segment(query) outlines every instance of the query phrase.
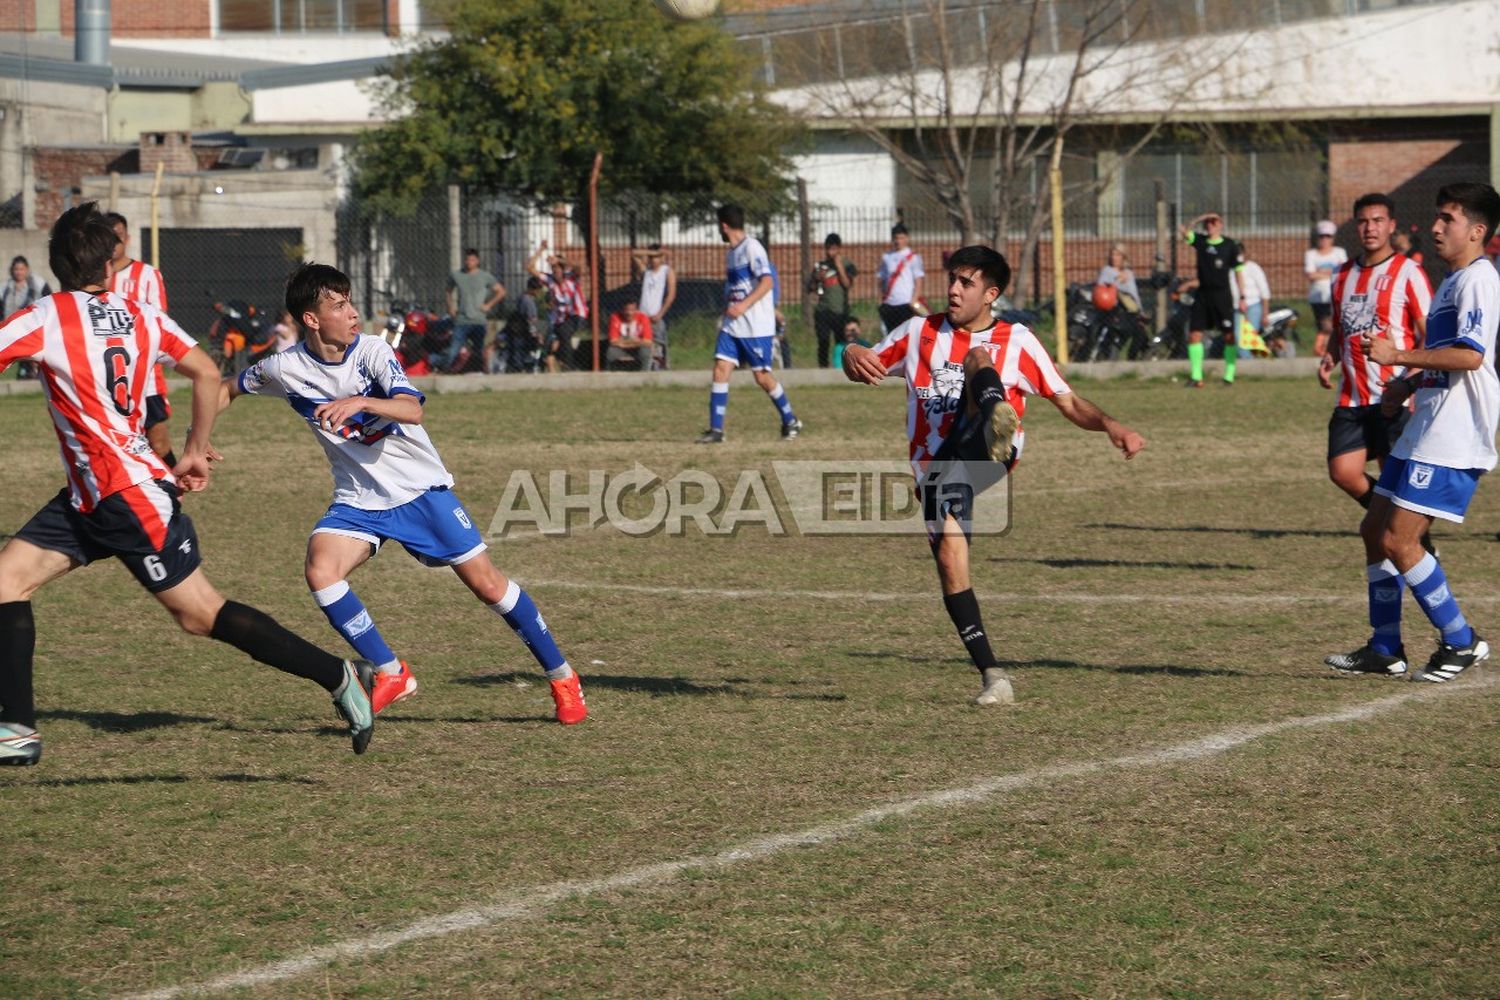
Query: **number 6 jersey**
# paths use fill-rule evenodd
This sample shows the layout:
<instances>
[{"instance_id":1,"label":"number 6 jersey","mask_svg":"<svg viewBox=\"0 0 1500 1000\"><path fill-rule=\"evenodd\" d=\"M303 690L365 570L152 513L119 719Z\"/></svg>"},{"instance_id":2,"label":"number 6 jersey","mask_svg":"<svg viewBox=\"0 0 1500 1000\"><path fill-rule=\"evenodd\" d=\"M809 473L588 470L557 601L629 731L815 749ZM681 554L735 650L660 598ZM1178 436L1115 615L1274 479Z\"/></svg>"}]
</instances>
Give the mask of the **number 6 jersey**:
<instances>
[{"instance_id":1,"label":"number 6 jersey","mask_svg":"<svg viewBox=\"0 0 1500 1000\"><path fill-rule=\"evenodd\" d=\"M0 373L15 361L39 361L50 412L68 477L72 505L87 514L104 498L148 480L174 481L169 468L154 454L143 433L144 402L155 363L173 364L187 354L196 344L172 319L152 306L109 292L95 294L77 291L50 295L8 318L0 328Z\"/></svg>"}]
</instances>

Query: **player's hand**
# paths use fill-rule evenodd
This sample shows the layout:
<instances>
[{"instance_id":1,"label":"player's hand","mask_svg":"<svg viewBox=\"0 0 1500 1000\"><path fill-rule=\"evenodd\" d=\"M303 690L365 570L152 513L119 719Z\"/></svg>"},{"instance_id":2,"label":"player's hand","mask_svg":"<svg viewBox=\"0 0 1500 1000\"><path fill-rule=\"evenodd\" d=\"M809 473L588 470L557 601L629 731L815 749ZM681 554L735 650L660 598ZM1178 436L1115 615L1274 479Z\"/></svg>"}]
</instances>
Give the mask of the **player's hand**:
<instances>
[{"instance_id":1,"label":"player's hand","mask_svg":"<svg viewBox=\"0 0 1500 1000\"><path fill-rule=\"evenodd\" d=\"M1412 389L1408 381L1404 378L1397 377L1386 382L1380 400L1381 414L1388 419L1396 416L1406 401L1412 394Z\"/></svg>"},{"instance_id":2,"label":"player's hand","mask_svg":"<svg viewBox=\"0 0 1500 1000\"><path fill-rule=\"evenodd\" d=\"M739 318L744 314L745 310L742 302L734 302L729 304L725 310L724 315L726 319L731 321Z\"/></svg>"},{"instance_id":3,"label":"player's hand","mask_svg":"<svg viewBox=\"0 0 1500 1000\"><path fill-rule=\"evenodd\" d=\"M1109 437L1113 446L1120 450L1126 460L1130 460L1145 448L1146 442L1142 435L1128 427L1116 423L1109 428Z\"/></svg>"},{"instance_id":4,"label":"player's hand","mask_svg":"<svg viewBox=\"0 0 1500 1000\"><path fill-rule=\"evenodd\" d=\"M1365 332L1362 336L1362 345L1368 358L1377 364L1384 365L1395 364L1398 351L1385 329L1378 333Z\"/></svg>"},{"instance_id":5,"label":"player's hand","mask_svg":"<svg viewBox=\"0 0 1500 1000\"><path fill-rule=\"evenodd\" d=\"M332 401L319 405L313 412L313 416L324 430L332 432L341 427L363 410L366 397L356 396Z\"/></svg>"},{"instance_id":6,"label":"player's hand","mask_svg":"<svg viewBox=\"0 0 1500 1000\"><path fill-rule=\"evenodd\" d=\"M186 451L171 472L186 492L200 492L208 488L211 471L211 461L219 460L223 457L210 446L205 452Z\"/></svg>"},{"instance_id":7,"label":"player's hand","mask_svg":"<svg viewBox=\"0 0 1500 1000\"><path fill-rule=\"evenodd\" d=\"M858 345L849 345L845 349L842 359L843 370L850 380L873 385L879 384L886 376L887 370L874 350Z\"/></svg>"},{"instance_id":8,"label":"player's hand","mask_svg":"<svg viewBox=\"0 0 1500 1000\"><path fill-rule=\"evenodd\" d=\"M1331 377L1337 365L1331 354L1325 354L1320 358L1317 373L1318 384L1325 389L1332 389L1333 385Z\"/></svg>"}]
</instances>

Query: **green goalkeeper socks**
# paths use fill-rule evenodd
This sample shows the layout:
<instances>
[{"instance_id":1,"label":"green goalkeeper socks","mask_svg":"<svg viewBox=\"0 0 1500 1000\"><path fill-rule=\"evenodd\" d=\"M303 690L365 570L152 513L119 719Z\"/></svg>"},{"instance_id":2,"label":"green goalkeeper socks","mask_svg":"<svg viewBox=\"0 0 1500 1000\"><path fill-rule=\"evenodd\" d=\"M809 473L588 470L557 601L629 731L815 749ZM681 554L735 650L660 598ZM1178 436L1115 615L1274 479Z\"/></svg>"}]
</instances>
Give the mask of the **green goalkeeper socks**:
<instances>
[{"instance_id":1,"label":"green goalkeeper socks","mask_svg":"<svg viewBox=\"0 0 1500 1000\"><path fill-rule=\"evenodd\" d=\"M1200 342L1187 344L1187 352L1190 363L1190 379L1195 382L1201 382L1203 378L1204 345Z\"/></svg>"}]
</instances>

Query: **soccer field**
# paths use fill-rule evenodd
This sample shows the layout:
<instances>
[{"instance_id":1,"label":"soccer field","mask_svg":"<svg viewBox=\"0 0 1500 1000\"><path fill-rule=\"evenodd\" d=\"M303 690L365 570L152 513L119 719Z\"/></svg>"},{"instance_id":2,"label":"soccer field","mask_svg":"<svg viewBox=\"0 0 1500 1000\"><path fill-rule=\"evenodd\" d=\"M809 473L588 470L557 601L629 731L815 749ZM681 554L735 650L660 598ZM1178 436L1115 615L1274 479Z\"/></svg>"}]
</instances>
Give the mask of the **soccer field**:
<instances>
[{"instance_id":1,"label":"soccer field","mask_svg":"<svg viewBox=\"0 0 1500 1000\"><path fill-rule=\"evenodd\" d=\"M522 645L445 570L426 570L393 546L351 581L422 688L379 718L369 754L356 758L320 689L183 634L117 564L75 572L37 596L37 699L47 751L39 768L1 770L0 983L6 996L178 996L196 989L258 997L555 996L1491 997L1500 995L1500 759L1495 665L1440 686L1334 675L1321 657L1359 645L1367 633L1357 507L1325 480L1323 453L1331 396L1306 379L1185 392L1168 382L1079 383L1077 389L1147 435L1149 449L1132 463L1034 401L1007 535L976 540L973 571L988 633L1015 672L1016 706L976 709L977 678L945 614L921 537L775 537L754 524L725 537L623 534L609 527L491 540L496 562L531 592L582 678L592 717L577 728L556 725L544 680ZM901 390L840 386L789 388L806 434L782 443L771 407L742 376L731 393L727 445L692 445L706 413L704 388L431 396L425 421L477 523L489 524L514 469L628 472L638 463L664 478L697 467L727 484L778 459L898 460L905 455ZM215 584L342 656L345 648L311 602L300 574L306 533L328 502L322 450L284 405L251 398L225 413L215 442L227 456L210 491L187 500ZM1433 532L1457 595L1482 635L1500 625L1500 485L1482 484L1467 523ZM63 484L55 443L40 397L0 397L9 465L0 532L13 531ZM1433 646L1429 627L1408 601L1405 641L1419 663Z\"/></svg>"}]
</instances>

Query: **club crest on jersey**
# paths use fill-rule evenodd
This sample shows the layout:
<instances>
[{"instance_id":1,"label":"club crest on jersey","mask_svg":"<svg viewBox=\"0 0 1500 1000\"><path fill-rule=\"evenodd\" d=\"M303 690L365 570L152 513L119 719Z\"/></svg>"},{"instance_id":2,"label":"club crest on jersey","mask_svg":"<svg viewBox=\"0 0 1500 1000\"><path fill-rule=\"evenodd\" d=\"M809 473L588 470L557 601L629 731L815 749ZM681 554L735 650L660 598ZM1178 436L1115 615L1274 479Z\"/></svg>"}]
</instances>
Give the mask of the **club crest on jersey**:
<instances>
[{"instance_id":1,"label":"club crest on jersey","mask_svg":"<svg viewBox=\"0 0 1500 1000\"><path fill-rule=\"evenodd\" d=\"M1430 466L1416 464L1412 467L1409 477L1410 486L1417 489L1426 489L1431 485L1434 469Z\"/></svg>"},{"instance_id":2,"label":"club crest on jersey","mask_svg":"<svg viewBox=\"0 0 1500 1000\"><path fill-rule=\"evenodd\" d=\"M1385 274L1380 276L1375 279L1374 286L1377 291L1384 291L1390 289L1394 284L1394 279L1391 275Z\"/></svg>"},{"instance_id":3,"label":"club crest on jersey","mask_svg":"<svg viewBox=\"0 0 1500 1000\"><path fill-rule=\"evenodd\" d=\"M91 298L87 305L88 318L93 331L96 336L110 337L123 336L129 333L133 325L133 318L128 310L122 307L109 305L96 298Z\"/></svg>"}]
</instances>

